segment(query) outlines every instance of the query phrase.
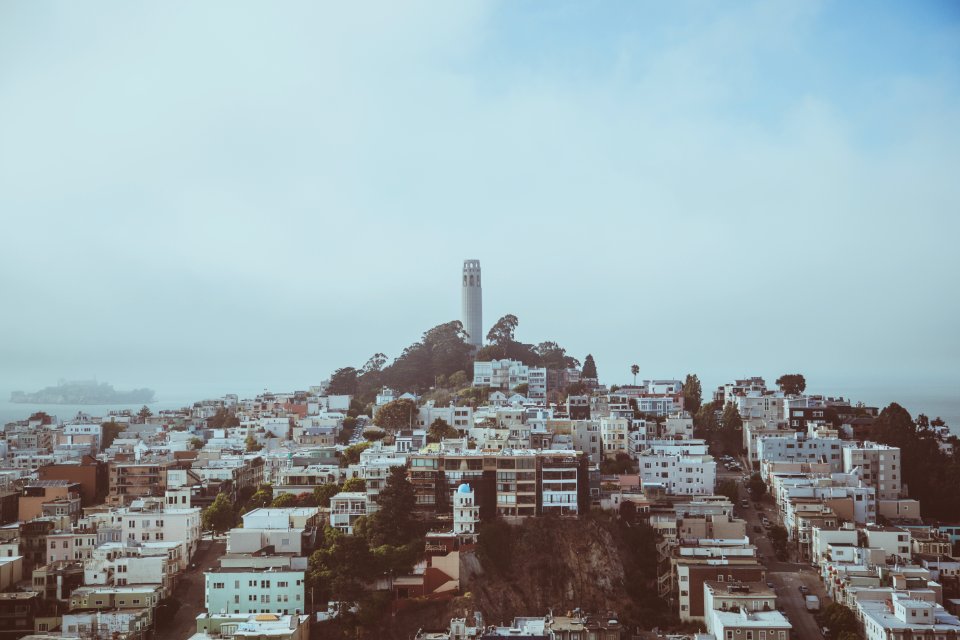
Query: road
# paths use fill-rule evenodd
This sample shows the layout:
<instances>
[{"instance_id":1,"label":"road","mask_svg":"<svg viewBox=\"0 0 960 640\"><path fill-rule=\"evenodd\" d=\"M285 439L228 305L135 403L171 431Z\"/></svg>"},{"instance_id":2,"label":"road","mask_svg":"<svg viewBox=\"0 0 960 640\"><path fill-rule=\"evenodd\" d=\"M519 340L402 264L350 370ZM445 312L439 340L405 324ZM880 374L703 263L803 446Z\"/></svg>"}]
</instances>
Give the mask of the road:
<instances>
[{"instance_id":1,"label":"road","mask_svg":"<svg viewBox=\"0 0 960 640\"><path fill-rule=\"evenodd\" d=\"M173 623L163 631L155 635L155 640L184 640L196 632L196 616L205 611L204 602L204 571L214 567L218 566L220 557L225 553L225 542L221 540L212 541L208 539L201 541L200 546L192 561L197 567L186 571L181 575L173 596L182 603L175 616Z\"/></svg>"},{"instance_id":2,"label":"road","mask_svg":"<svg viewBox=\"0 0 960 640\"><path fill-rule=\"evenodd\" d=\"M813 614L807 611L804 598L799 589L800 585L805 585L809 590L809 594L819 596L823 607L828 603L825 590L813 568L806 564L787 561L782 562L777 560L771 543L761 525L761 518L765 515L770 521L779 522L776 506L770 496L765 496L760 503L761 509L757 510L742 482L738 483L740 500L748 499L750 507L742 508L738 503L735 508L736 515L747 522L747 530L752 542L758 548L758 554L768 570L768 581L773 584L777 595L777 603L791 623L794 629L792 637L802 640L816 640L822 638L819 627ZM719 476L737 477L743 474L724 474ZM754 527L761 527L760 532L755 532Z\"/></svg>"}]
</instances>

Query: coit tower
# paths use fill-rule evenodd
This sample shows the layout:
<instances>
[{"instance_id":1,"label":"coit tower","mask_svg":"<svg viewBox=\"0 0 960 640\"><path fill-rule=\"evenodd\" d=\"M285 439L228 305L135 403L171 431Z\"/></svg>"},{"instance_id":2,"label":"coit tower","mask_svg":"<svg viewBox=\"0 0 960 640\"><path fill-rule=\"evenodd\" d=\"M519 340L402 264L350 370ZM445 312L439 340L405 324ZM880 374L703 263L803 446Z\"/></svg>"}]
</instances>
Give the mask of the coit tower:
<instances>
[{"instance_id":1,"label":"coit tower","mask_svg":"<svg viewBox=\"0 0 960 640\"><path fill-rule=\"evenodd\" d=\"M463 267L462 300L462 322L465 330L468 335L467 342L477 348L481 348L483 339L482 326L482 303L481 270L479 260L465 260Z\"/></svg>"}]
</instances>

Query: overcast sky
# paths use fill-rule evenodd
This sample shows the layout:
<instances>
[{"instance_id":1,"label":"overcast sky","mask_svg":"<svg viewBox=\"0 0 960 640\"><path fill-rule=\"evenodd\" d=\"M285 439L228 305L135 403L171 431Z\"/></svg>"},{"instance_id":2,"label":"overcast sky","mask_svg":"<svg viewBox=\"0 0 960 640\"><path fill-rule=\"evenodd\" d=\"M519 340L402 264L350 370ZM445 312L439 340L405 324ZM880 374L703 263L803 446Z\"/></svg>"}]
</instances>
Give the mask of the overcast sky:
<instances>
[{"instance_id":1,"label":"overcast sky","mask_svg":"<svg viewBox=\"0 0 960 640\"><path fill-rule=\"evenodd\" d=\"M960 387L960 12L954 2L693 2L337 2L21 2L0 3L0 389L34 389L67 377L97 377L121 387L151 386L161 395L303 388L380 350L392 357L432 325L459 318L461 260L480 258L484 276L484 325L513 312L521 341L556 340L578 357L594 353L603 382L626 382L633 362L646 378L699 372L707 387L741 375L804 372L816 392L846 381L924 382Z\"/></svg>"}]
</instances>

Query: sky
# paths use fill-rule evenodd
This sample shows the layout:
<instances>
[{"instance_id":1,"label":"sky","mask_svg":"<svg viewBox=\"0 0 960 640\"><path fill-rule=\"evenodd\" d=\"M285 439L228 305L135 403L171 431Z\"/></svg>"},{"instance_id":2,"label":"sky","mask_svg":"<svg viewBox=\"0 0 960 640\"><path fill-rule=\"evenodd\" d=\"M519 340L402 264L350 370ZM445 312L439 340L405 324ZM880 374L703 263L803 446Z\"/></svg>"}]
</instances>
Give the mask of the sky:
<instances>
[{"instance_id":1,"label":"sky","mask_svg":"<svg viewBox=\"0 0 960 640\"><path fill-rule=\"evenodd\" d=\"M695 371L709 388L738 376L803 372L814 392L862 385L932 385L960 399L960 6L955 2L376 2L22 2L0 3L0 389L36 389L66 378L96 377L120 388L150 386L163 398L307 388L341 366L361 366L373 352L396 356L428 328L459 317L461 261L479 258L483 269L485 326L512 312L522 341L556 340L578 358L593 353L603 382L628 382L634 362L644 377L679 377Z\"/></svg>"}]
</instances>

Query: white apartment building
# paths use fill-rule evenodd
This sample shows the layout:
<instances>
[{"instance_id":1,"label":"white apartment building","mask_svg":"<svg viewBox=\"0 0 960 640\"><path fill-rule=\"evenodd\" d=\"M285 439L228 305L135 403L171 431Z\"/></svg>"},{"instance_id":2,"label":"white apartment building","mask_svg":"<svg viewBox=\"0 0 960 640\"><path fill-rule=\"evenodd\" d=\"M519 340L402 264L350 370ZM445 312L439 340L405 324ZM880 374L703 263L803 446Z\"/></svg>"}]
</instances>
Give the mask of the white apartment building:
<instances>
[{"instance_id":1,"label":"white apartment building","mask_svg":"<svg viewBox=\"0 0 960 640\"><path fill-rule=\"evenodd\" d=\"M676 437L684 439L688 439L693 438L694 432L693 420L687 412L667 416L661 435L665 437Z\"/></svg>"},{"instance_id":2,"label":"white apartment building","mask_svg":"<svg viewBox=\"0 0 960 640\"><path fill-rule=\"evenodd\" d=\"M452 404L446 407L438 407L434 406L432 401L428 401L424 406L420 407L417 420L417 426L424 429L429 429L430 425L438 418L443 420L448 424L462 432L466 432L473 427L473 407L459 407Z\"/></svg>"},{"instance_id":3,"label":"white apartment building","mask_svg":"<svg viewBox=\"0 0 960 640\"><path fill-rule=\"evenodd\" d=\"M243 528L256 529L288 529L292 528L303 529L315 528L318 524L320 511L319 507L294 507L292 508L261 508L255 509L243 515Z\"/></svg>"},{"instance_id":4,"label":"white apartment building","mask_svg":"<svg viewBox=\"0 0 960 640\"><path fill-rule=\"evenodd\" d=\"M603 454L604 458L614 458L619 453L629 453L628 446L628 434L630 421L626 418L604 417L600 419L600 432Z\"/></svg>"},{"instance_id":5,"label":"white apartment building","mask_svg":"<svg viewBox=\"0 0 960 640\"><path fill-rule=\"evenodd\" d=\"M83 532L62 532L50 533L47 537L47 563L50 564L57 561L67 561L84 560L90 558L94 550L98 545L97 535L94 530Z\"/></svg>"},{"instance_id":6,"label":"white apartment building","mask_svg":"<svg viewBox=\"0 0 960 640\"><path fill-rule=\"evenodd\" d=\"M130 507L117 509L113 515L113 521L121 526L121 539L143 543L176 541L182 545L184 569L197 550L201 534L201 508L166 508L163 497L149 500L135 500Z\"/></svg>"},{"instance_id":7,"label":"white apartment building","mask_svg":"<svg viewBox=\"0 0 960 640\"><path fill-rule=\"evenodd\" d=\"M892 592L890 600L861 600L857 602L858 613L863 623L866 640L898 640L902 639L919 640L955 640L960 637L960 621L957 617L946 612L942 606L934 602L911 599L906 593Z\"/></svg>"},{"instance_id":8,"label":"white apartment building","mask_svg":"<svg viewBox=\"0 0 960 640\"><path fill-rule=\"evenodd\" d=\"M205 572L205 608L210 614L223 613L253 613L298 614L306 610L305 600L304 571L273 569L264 570L237 568L221 568Z\"/></svg>"},{"instance_id":9,"label":"white apartment building","mask_svg":"<svg viewBox=\"0 0 960 640\"><path fill-rule=\"evenodd\" d=\"M752 391L744 395L734 396L734 402L743 420L759 419L764 422L785 423L788 418L787 409L787 400L781 392L767 393Z\"/></svg>"},{"instance_id":10,"label":"white apartment building","mask_svg":"<svg viewBox=\"0 0 960 640\"><path fill-rule=\"evenodd\" d=\"M637 456L641 481L642 485L662 485L668 493L679 495L712 495L715 489L716 477L716 463L712 456L657 453L645 453Z\"/></svg>"},{"instance_id":11,"label":"white apartment building","mask_svg":"<svg viewBox=\"0 0 960 640\"><path fill-rule=\"evenodd\" d=\"M860 477L864 483L876 489L878 500L893 500L900 497L902 485L902 468L900 464L900 448L870 442L866 442L858 446L847 446L842 450L843 462L843 470L848 473L852 472L856 469L860 468Z\"/></svg>"},{"instance_id":12,"label":"white apartment building","mask_svg":"<svg viewBox=\"0 0 960 640\"><path fill-rule=\"evenodd\" d=\"M352 536L354 523L361 517L367 515L367 494L363 492L340 492L330 498L330 526L347 534Z\"/></svg>"},{"instance_id":13,"label":"white apartment building","mask_svg":"<svg viewBox=\"0 0 960 640\"><path fill-rule=\"evenodd\" d=\"M863 529L866 534L868 547L883 549L887 557L897 557L901 562L907 562L912 558L911 545L911 537L908 529L897 527L869 526Z\"/></svg>"},{"instance_id":14,"label":"white apartment building","mask_svg":"<svg viewBox=\"0 0 960 640\"><path fill-rule=\"evenodd\" d=\"M707 455L709 447L705 439L689 439L685 440L663 439L656 438L652 439L642 439L642 432L630 432L628 439L630 452L636 456L645 452L662 453L677 455Z\"/></svg>"},{"instance_id":15,"label":"white apartment building","mask_svg":"<svg viewBox=\"0 0 960 640\"><path fill-rule=\"evenodd\" d=\"M841 439L832 437L808 437L803 433L796 433L786 436L773 436L759 439L757 443L758 456L761 461L805 462L809 463L824 462L830 465L831 472L838 473L843 472L843 459L841 450L844 443Z\"/></svg>"},{"instance_id":16,"label":"white apartment building","mask_svg":"<svg viewBox=\"0 0 960 640\"><path fill-rule=\"evenodd\" d=\"M524 384L528 385L528 396L532 399L544 399L546 392L546 368L529 367L521 362L506 359L483 362L478 361L474 363L474 386L485 386L495 389L511 391L519 385Z\"/></svg>"}]
</instances>

